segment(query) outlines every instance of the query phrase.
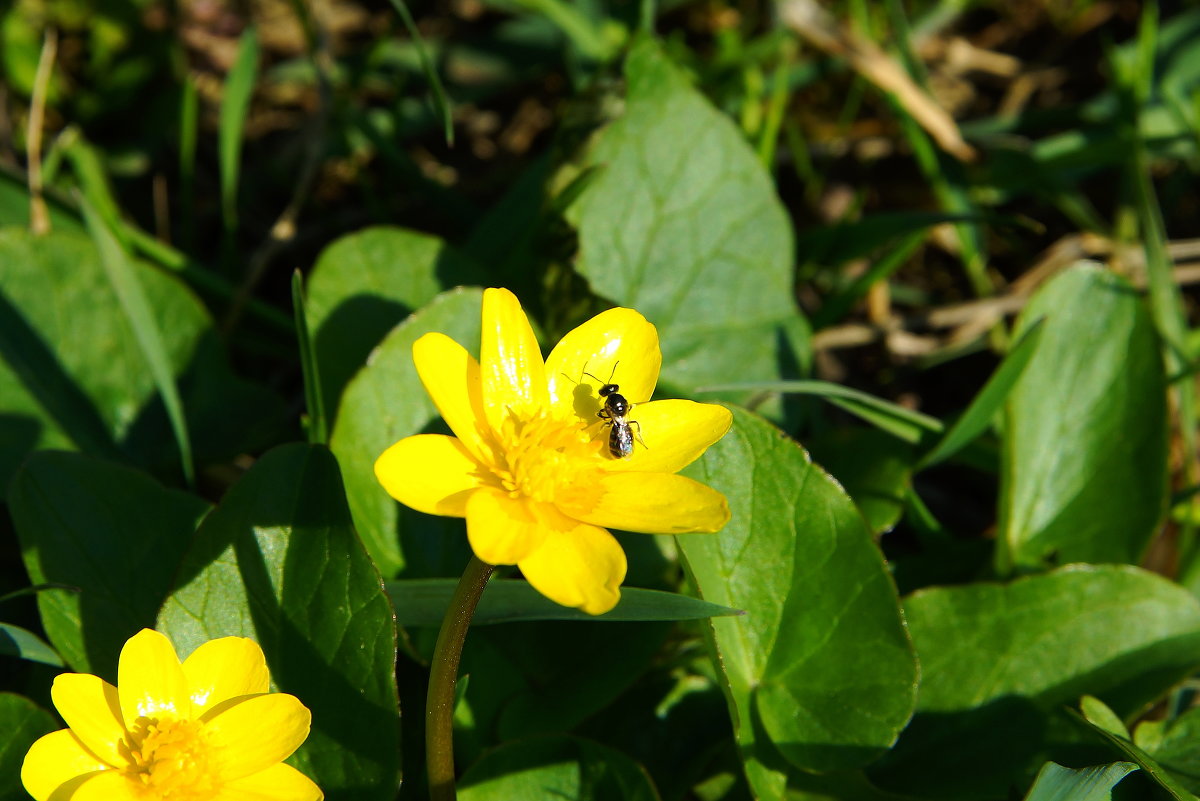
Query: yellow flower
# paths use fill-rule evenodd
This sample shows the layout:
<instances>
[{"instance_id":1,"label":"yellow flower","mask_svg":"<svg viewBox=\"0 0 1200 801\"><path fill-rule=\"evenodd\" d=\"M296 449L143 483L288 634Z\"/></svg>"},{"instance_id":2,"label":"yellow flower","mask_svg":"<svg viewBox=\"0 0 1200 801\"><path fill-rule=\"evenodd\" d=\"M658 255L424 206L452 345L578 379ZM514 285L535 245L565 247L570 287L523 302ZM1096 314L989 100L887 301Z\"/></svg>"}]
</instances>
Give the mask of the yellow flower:
<instances>
[{"instance_id":1,"label":"yellow flower","mask_svg":"<svg viewBox=\"0 0 1200 801\"><path fill-rule=\"evenodd\" d=\"M268 692L269 674L261 648L251 640L231 636L203 643L181 664L167 637L145 628L127 641L120 655L116 688L94 675L66 673L56 677L51 690L53 702L69 727L42 737L29 749L20 773L25 789L38 801L319 801L324 795L312 781L283 762L308 736L311 714L294 696Z\"/></svg>"},{"instance_id":2,"label":"yellow flower","mask_svg":"<svg viewBox=\"0 0 1200 801\"><path fill-rule=\"evenodd\" d=\"M479 559L491 564L516 564L533 587L556 602L596 615L616 605L626 569L625 554L607 528L663 534L718 531L730 519L725 496L676 472L697 458L730 429L732 414L724 407L681 400L648 401L658 379L661 357L656 328L632 309L616 308L603 312L567 334L543 361L535 336L516 297L505 289L487 289L483 298L480 362L443 334L427 333L413 345L414 364L427 391L456 436L421 435L404 438L384 452L375 463L376 476L388 493L405 505L430 514L465 517L470 545ZM603 408L598 389L611 380L634 406L628 416L636 439L630 458L616 458L609 452L609 425L596 414Z\"/></svg>"}]
</instances>

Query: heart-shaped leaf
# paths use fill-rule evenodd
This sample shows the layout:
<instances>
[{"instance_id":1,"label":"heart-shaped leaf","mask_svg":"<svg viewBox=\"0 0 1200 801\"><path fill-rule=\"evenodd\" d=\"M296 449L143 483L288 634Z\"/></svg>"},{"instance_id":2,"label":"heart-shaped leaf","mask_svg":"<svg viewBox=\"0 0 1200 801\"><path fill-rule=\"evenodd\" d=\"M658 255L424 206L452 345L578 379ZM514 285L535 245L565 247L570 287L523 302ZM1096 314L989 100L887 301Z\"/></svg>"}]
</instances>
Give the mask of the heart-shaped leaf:
<instances>
[{"instance_id":1,"label":"heart-shaped leaf","mask_svg":"<svg viewBox=\"0 0 1200 801\"><path fill-rule=\"evenodd\" d=\"M598 294L642 313L659 328L664 351L662 382L687 391L724 380L774 380L808 361L809 329L791 299L794 276L792 228L770 178L735 125L691 86L651 39L636 42L626 62L628 93L623 116L600 134L588 164L603 166L569 214L579 231L580 256L576 267ZM745 400L749 393L731 391L729 398Z\"/></svg>"},{"instance_id":2,"label":"heart-shaped leaf","mask_svg":"<svg viewBox=\"0 0 1200 801\"><path fill-rule=\"evenodd\" d=\"M763 420L735 409L733 429L686 472L726 494L733 515L730 524L716 535L685 535L675 538L700 594L706 601L747 610L746 616L711 620L712 645L726 683L739 742L747 762L747 774L760 797L780 797L782 769L765 767L771 750L759 740L765 736L794 766L821 771L854 768L871 761L892 744L911 715L915 702L917 670L912 648L903 625L895 586L861 516L840 486L810 461L805 451Z\"/></svg>"},{"instance_id":3,"label":"heart-shaped leaf","mask_svg":"<svg viewBox=\"0 0 1200 801\"><path fill-rule=\"evenodd\" d=\"M397 696L394 674L396 641L391 609L378 573L353 531L336 461L322 446L291 444L270 451L232 488L200 528L182 566L177 585L159 616L159 629L170 636L183 657L206 640L222 636L249 636L262 646L278 689L294 694L313 712L312 733L297 754L298 765L322 787L328 800L394 799L398 769Z\"/></svg>"}]
</instances>

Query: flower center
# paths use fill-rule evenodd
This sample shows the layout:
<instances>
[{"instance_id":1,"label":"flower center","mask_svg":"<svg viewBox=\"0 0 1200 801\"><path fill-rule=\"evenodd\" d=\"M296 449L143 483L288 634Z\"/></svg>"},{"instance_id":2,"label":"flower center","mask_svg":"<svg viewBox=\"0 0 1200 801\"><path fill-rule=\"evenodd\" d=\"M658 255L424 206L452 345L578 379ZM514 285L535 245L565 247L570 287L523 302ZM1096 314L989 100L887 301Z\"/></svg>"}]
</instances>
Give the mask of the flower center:
<instances>
[{"instance_id":1,"label":"flower center","mask_svg":"<svg viewBox=\"0 0 1200 801\"><path fill-rule=\"evenodd\" d=\"M137 785L144 797L166 801L208 801L216 796L221 787L215 768L214 750L206 735L202 724L197 721L139 717L120 748L130 763L124 769L125 776Z\"/></svg>"},{"instance_id":2,"label":"flower center","mask_svg":"<svg viewBox=\"0 0 1200 801\"><path fill-rule=\"evenodd\" d=\"M540 411L531 417L521 417L510 411L498 436L499 441L498 456L493 471L503 489L513 498L525 497L544 502L552 502L560 487L568 487L575 483L581 471L600 456L601 443L588 437L586 427L578 421L550 417Z\"/></svg>"}]
</instances>

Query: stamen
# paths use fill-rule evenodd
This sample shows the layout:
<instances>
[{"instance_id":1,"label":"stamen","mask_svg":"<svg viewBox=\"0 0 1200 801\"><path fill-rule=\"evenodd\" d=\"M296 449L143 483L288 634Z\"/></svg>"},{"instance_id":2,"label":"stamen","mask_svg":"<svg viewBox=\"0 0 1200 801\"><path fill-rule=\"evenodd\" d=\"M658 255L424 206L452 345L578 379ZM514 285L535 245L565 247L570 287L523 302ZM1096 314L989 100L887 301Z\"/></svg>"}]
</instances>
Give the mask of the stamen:
<instances>
[{"instance_id":1,"label":"stamen","mask_svg":"<svg viewBox=\"0 0 1200 801\"><path fill-rule=\"evenodd\" d=\"M576 420L550 417L540 412L531 417L522 417L510 409L499 435L499 455L492 469L496 482L513 499L527 498L543 502L552 502L559 491L577 481L578 472L599 457L599 450L588 436L585 426Z\"/></svg>"},{"instance_id":2,"label":"stamen","mask_svg":"<svg viewBox=\"0 0 1200 801\"><path fill-rule=\"evenodd\" d=\"M206 736L202 724L197 721L139 717L126 738L118 747L129 763L123 771L127 778L139 785L146 797L166 801L212 801L221 789L213 747Z\"/></svg>"}]
</instances>

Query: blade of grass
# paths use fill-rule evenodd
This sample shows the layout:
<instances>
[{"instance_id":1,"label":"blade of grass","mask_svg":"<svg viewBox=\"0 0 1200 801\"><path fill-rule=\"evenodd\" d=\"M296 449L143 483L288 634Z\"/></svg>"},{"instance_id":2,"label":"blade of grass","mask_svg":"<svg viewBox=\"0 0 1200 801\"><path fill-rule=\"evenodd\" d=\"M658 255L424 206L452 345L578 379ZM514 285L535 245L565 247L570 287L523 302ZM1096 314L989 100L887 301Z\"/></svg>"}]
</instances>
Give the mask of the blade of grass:
<instances>
[{"instance_id":1,"label":"blade of grass","mask_svg":"<svg viewBox=\"0 0 1200 801\"><path fill-rule=\"evenodd\" d=\"M182 472L189 487L194 486L194 477L191 446L181 400L179 396L165 344L139 280L125 252L100 215L85 198L81 198L81 206L87 228L100 253L102 264L136 340L164 404L180 452Z\"/></svg>"},{"instance_id":2,"label":"blade of grass","mask_svg":"<svg viewBox=\"0 0 1200 801\"><path fill-rule=\"evenodd\" d=\"M918 463L916 469L920 470L944 461L956 453L986 430L1004 403L1010 390L1019 378L1035 352L1043 330L1042 321L1038 321L1020 339L962 415L950 428L936 445Z\"/></svg>"},{"instance_id":3,"label":"blade of grass","mask_svg":"<svg viewBox=\"0 0 1200 801\"><path fill-rule=\"evenodd\" d=\"M756 391L817 396L910 443L921 444L927 442L931 436L941 435L945 429L944 424L936 418L911 410L861 391L829 382L814 380L756 382L716 385L697 389L697 393L724 391Z\"/></svg>"},{"instance_id":4,"label":"blade of grass","mask_svg":"<svg viewBox=\"0 0 1200 801\"><path fill-rule=\"evenodd\" d=\"M771 91L763 124L757 147L757 153L765 168L772 173L778 141L788 100L790 95L789 90L788 79L795 52L794 40L788 39L781 46L781 58L773 73L771 80Z\"/></svg>"},{"instance_id":5,"label":"blade of grass","mask_svg":"<svg viewBox=\"0 0 1200 801\"><path fill-rule=\"evenodd\" d=\"M300 269L293 271L291 289L296 333L298 342L308 417L306 426L310 444L328 445L328 430L322 397L318 367L307 321L302 275Z\"/></svg>"},{"instance_id":6,"label":"blade of grass","mask_svg":"<svg viewBox=\"0 0 1200 801\"><path fill-rule=\"evenodd\" d=\"M180 212L183 228L182 237L183 247L189 251L194 244L194 205L193 201L195 166L197 146L199 106L197 86L190 76L184 76L180 101L179 177L180 185Z\"/></svg>"},{"instance_id":7,"label":"blade of grass","mask_svg":"<svg viewBox=\"0 0 1200 801\"><path fill-rule=\"evenodd\" d=\"M245 122L247 117L259 61L259 45L256 30L252 27L246 29L241 38L235 63L227 76L220 105L218 151L221 192L222 219L227 237L237 230L237 198L240 162Z\"/></svg>"},{"instance_id":8,"label":"blade of grass","mask_svg":"<svg viewBox=\"0 0 1200 801\"><path fill-rule=\"evenodd\" d=\"M454 145L454 134L452 122L452 106L440 77L433 64L424 41L406 4L401 0L390 0L391 4L395 8L412 40L423 71L433 93L435 106L442 120L444 136L448 145Z\"/></svg>"},{"instance_id":9,"label":"blade of grass","mask_svg":"<svg viewBox=\"0 0 1200 801\"><path fill-rule=\"evenodd\" d=\"M960 162L945 155L942 150L935 148L931 140L907 107L896 98L891 102L901 118L902 129L926 180L931 184L942 208L948 213L977 218L982 215L970 196L965 173ZM956 222L955 227L961 250L960 257L969 282L978 296L985 297L994 294L995 289L987 272L987 260L982 229L977 225ZM921 62L912 51L910 30L904 10L897 0L888 0L886 6L901 58L908 73L917 85L925 87L926 78ZM1005 343L1005 329L998 323L992 330L992 347L1002 347Z\"/></svg>"},{"instance_id":10,"label":"blade of grass","mask_svg":"<svg viewBox=\"0 0 1200 801\"><path fill-rule=\"evenodd\" d=\"M1140 112L1145 106L1153 85L1157 27L1157 8L1153 3L1144 7L1139 31L1135 62L1124 69L1115 56L1110 62L1119 83L1126 131L1131 145L1127 170L1133 190L1136 219L1146 259L1150 309L1164 346L1164 358L1168 375L1173 377L1173 387L1183 448L1185 481L1190 485L1200 483L1196 428L1197 400L1192 367L1189 362L1186 344L1188 329L1181 293L1172 275L1172 263L1166 248L1167 237L1161 212L1151 180L1149 159L1139 123ZM1200 550L1197 546L1195 527L1188 516L1181 522L1179 581L1195 594L1200 594Z\"/></svg>"},{"instance_id":11,"label":"blade of grass","mask_svg":"<svg viewBox=\"0 0 1200 801\"><path fill-rule=\"evenodd\" d=\"M123 246L151 260L159 266L181 275L189 284L224 299L232 298L235 290L223 277L199 265L182 253L126 221L122 217L98 151L80 135L78 129L68 128L59 138L64 156L70 163L81 192ZM293 321L276 308L252 298L247 304L247 310L279 331L292 332Z\"/></svg>"},{"instance_id":12,"label":"blade of grass","mask_svg":"<svg viewBox=\"0 0 1200 801\"><path fill-rule=\"evenodd\" d=\"M923 229L906 236L898 246L888 251L887 255L874 264L847 287L830 298L813 317L812 324L815 331L841 320L861 298L865 296L872 286L879 281L884 281L903 264L922 243L927 235Z\"/></svg>"}]
</instances>

